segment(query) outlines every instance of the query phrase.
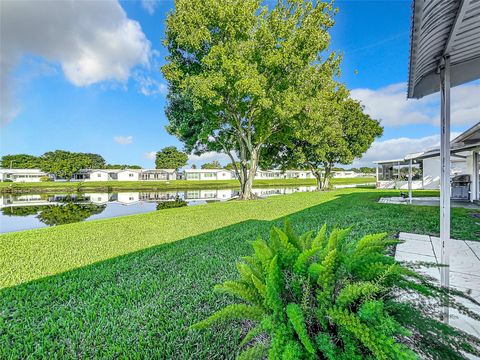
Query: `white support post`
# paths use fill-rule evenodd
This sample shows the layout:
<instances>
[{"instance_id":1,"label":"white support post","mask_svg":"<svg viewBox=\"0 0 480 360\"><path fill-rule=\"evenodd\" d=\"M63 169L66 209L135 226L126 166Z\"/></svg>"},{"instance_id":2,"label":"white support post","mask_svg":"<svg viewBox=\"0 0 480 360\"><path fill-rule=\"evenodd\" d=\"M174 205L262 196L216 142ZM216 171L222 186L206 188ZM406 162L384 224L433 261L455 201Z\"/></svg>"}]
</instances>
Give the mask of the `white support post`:
<instances>
[{"instance_id":1,"label":"white support post","mask_svg":"<svg viewBox=\"0 0 480 360\"><path fill-rule=\"evenodd\" d=\"M440 229L441 251L441 263L447 266L441 267L441 285L447 289L449 286L449 271L451 239L450 238L450 59L447 55L445 58L445 65L441 72L441 142L440 146L441 168L440 208Z\"/></svg>"},{"instance_id":2,"label":"white support post","mask_svg":"<svg viewBox=\"0 0 480 360\"><path fill-rule=\"evenodd\" d=\"M479 155L478 151L473 151L472 156L472 163L473 161L472 168L471 189L471 201L480 200L479 193Z\"/></svg>"},{"instance_id":3,"label":"white support post","mask_svg":"<svg viewBox=\"0 0 480 360\"><path fill-rule=\"evenodd\" d=\"M409 202L411 205L412 201L412 159L410 159L409 162L408 183L408 190Z\"/></svg>"},{"instance_id":4,"label":"white support post","mask_svg":"<svg viewBox=\"0 0 480 360\"><path fill-rule=\"evenodd\" d=\"M376 168L376 181L378 185L379 177L379 166L377 163Z\"/></svg>"}]
</instances>

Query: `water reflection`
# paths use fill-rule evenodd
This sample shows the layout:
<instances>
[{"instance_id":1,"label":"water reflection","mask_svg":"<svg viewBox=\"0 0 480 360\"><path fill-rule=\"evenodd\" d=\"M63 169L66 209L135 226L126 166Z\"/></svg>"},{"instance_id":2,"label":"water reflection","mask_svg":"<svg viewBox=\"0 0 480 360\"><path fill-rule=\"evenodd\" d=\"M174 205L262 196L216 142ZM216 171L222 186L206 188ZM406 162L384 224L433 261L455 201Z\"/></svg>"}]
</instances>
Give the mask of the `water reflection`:
<instances>
[{"instance_id":1,"label":"water reflection","mask_svg":"<svg viewBox=\"0 0 480 360\"><path fill-rule=\"evenodd\" d=\"M55 194L0 195L0 232L8 232L70 223L104 218L108 218L171 208L196 205L211 202L226 201L237 197L240 193L235 189L206 189L202 190L168 191L162 192L125 192L103 193ZM303 186L301 187L267 188L257 188L252 191L259 197L314 191L316 186Z\"/></svg>"}]
</instances>

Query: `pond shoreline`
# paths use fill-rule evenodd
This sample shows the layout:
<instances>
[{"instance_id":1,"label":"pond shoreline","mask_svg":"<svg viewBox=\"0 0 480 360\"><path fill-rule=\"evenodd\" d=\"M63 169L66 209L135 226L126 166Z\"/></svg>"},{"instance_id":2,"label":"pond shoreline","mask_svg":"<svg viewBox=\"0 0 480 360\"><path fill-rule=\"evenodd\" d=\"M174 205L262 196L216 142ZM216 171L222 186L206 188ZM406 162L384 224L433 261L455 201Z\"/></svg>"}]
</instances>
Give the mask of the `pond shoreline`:
<instances>
[{"instance_id":1,"label":"pond shoreline","mask_svg":"<svg viewBox=\"0 0 480 360\"><path fill-rule=\"evenodd\" d=\"M136 190L137 191L158 191L194 189L234 189L239 188L239 184L237 180L194 181L179 180L173 181L133 181L127 182L112 181L106 182L56 182L34 183L0 183L0 194L21 194L44 193L73 193L93 191L100 191L104 192ZM301 186L316 185L316 179L277 179L275 180L258 180L254 181L254 186L259 187L292 186ZM374 178L347 178L343 179L332 179L332 185L363 185L375 182Z\"/></svg>"}]
</instances>

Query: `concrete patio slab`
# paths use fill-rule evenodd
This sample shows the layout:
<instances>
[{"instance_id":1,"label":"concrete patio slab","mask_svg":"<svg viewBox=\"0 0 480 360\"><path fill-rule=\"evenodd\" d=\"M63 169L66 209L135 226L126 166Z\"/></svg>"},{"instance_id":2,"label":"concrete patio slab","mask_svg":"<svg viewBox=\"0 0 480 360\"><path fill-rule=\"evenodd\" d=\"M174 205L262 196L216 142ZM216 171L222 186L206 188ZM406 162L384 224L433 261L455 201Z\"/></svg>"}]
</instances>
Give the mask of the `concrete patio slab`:
<instances>
[{"instance_id":1,"label":"concrete patio slab","mask_svg":"<svg viewBox=\"0 0 480 360\"><path fill-rule=\"evenodd\" d=\"M480 242L457 240L452 240L450 262L450 283L451 287L466 292L480 302L480 258L478 255L480 252ZM398 238L404 242L397 245L395 257L398 261L419 262L431 262L440 264L441 245L438 237L400 232ZM450 309L449 318L450 324L476 336L480 336L480 322L467 317L459 313L455 309ZM418 271L435 279L440 283L440 267L427 267L421 266ZM457 300L470 309L480 314L480 306L474 304L463 299L458 298Z\"/></svg>"},{"instance_id":2,"label":"concrete patio slab","mask_svg":"<svg viewBox=\"0 0 480 360\"><path fill-rule=\"evenodd\" d=\"M397 197L384 197L380 198L379 203L388 204L400 204L407 205L430 206L439 206L440 202L439 197L413 197L411 205L409 199L399 196ZM480 210L480 205L471 202L465 201L451 200L451 207L455 207L471 209Z\"/></svg>"}]
</instances>

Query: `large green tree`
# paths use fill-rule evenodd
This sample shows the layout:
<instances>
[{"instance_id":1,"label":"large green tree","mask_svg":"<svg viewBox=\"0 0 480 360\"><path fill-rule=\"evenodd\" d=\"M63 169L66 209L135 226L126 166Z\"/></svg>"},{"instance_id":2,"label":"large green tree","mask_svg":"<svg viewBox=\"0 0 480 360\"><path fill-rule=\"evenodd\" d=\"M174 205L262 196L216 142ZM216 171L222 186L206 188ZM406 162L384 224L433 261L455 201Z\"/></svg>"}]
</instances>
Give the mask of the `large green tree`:
<instances>
[{"instance_id":1,"label":"large green tree","mask_svg":"<svg viewBox=\"0 0 480 360\"><path fill-rule=\"evenodd\" d=\"M27 169L40 168L40 161L39 157L27 154L9 154L2 156L1 161L1 168Z\"/></svg>"},{"instance_id":2,"label":"large green tree","mask_svg":"<svg viewBox=\"0 0 480 360\"><path fill-rule=\"evenodd\" d=\"M375 138L382 135L383 130L378 121L373 119L368 115L364 113L363 108L359 102L350 98L349 93L344 86L332 82L329 87L325 87L323 91L318 92L316 97L312 97L310 106L306 107L304 114L292 127L291 135L286 143L276 146L272 146L266 151L267 155L266 161L270 166L274 165L286 168L302 168L311 170L317 180L317 189L324 189L328 188L335 164L351 164L355 158L359 158L369 149Z\"/></svg>"},{"instance_id":3,"label":"large green tree","mask_svg":"<svg viewBox=\"0 0 480 360\"><path fill-rule=\"evenodd\" d=\"M86 154L70 152L61 150L57 150L52 152L46 152L40 157L41 161L40 166L41 170L54 175L57 178L62 178L69 181L73 175L80 170L83 169L93 168L92 158Z\"/></svg>"},{"instance_id":4,"label":"large green tree","mask_svg":"<svg viewBox=\"0 0 480 360\"><path fill-rule=\"evenodd\" d=\"M170 147L166 147L156 153L156 159L155 163L157 169L177 169L182 167L186 165L188 160L188 156L185 152L179 151L176 147L172 146Z\"/></svg>"},{"instance_id":5,"label":"large green tree","mask_svg":"<svg viewBox=\"0 0 480 360\"><path fill-rule=\"evenodd\" d=\"M203 169L221 169L222 167L219 161L218 160L214 160L214 161L207 163L202 164L201 167Z\"/></svg>"},{"instance_id":6,"label":"large green tree","mask_svg":"<svg viewBox=\"0 0 480 360\"><path fill-rule=\"evenodd\" d=\"M253 180L264 147L269 144L281 143L289 133L292 121L303 111L309 97L308 84L314 74L325 73L331 77L338 67L337 55L321 56L331 40L327 30L333 25L333 9L331 3L293 0L280 1L272 8L261 0L175 0L175 11L168 14L165 44L170 52L162 71L169 84L168 106L166 112L169 122L167 130L184 142L186 150L198 154L209 151L224 152L230 157L241 186L240 199L250 199L254 197L252 190Z\"/></svg>"},{"instance_id":7,"label":"large green tree","mask_svg":"<svg viewBox=\"0 0 480 360\"><path fill-rule=\"evenodd\" d=\"M142 167L138 165L117 164L116 164L107 164L103 167L106 169L142 169Z\"/></svg>"},{"instance_id":8,"label":"large green tree","mask_svg":"<svg viewBox=\"0 0 480 360\"><path fill-rule=\"evenodd\" d=\"M92 153L79 153L80 155L84 155L89 158L90 158L90 167L93 169L104 169L106 166L106 162L104 158L101 155Z\"/></svg>"}]
</instances>

